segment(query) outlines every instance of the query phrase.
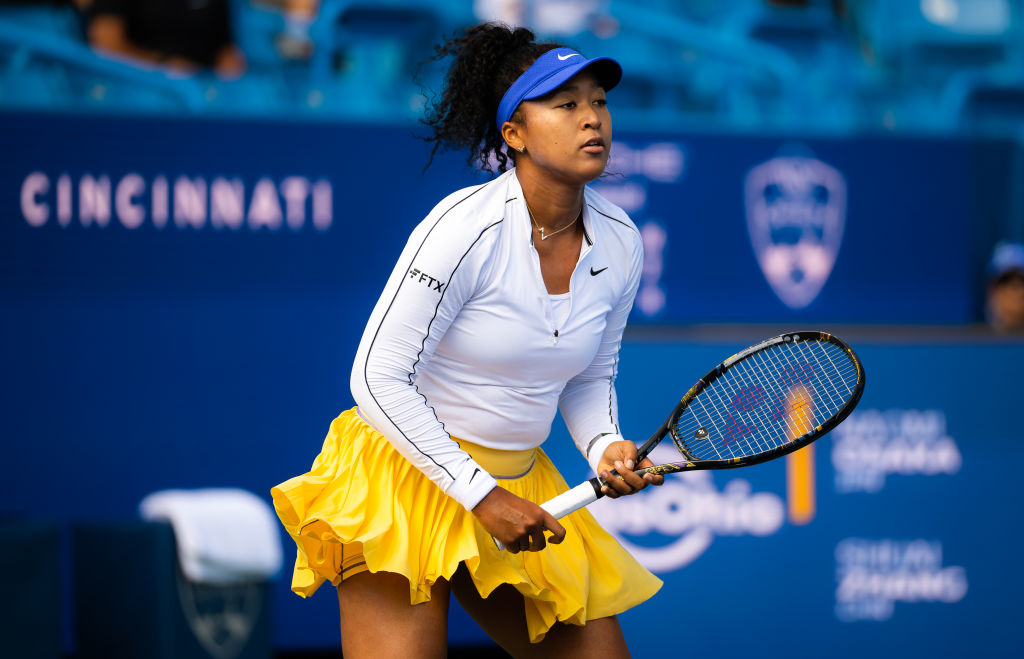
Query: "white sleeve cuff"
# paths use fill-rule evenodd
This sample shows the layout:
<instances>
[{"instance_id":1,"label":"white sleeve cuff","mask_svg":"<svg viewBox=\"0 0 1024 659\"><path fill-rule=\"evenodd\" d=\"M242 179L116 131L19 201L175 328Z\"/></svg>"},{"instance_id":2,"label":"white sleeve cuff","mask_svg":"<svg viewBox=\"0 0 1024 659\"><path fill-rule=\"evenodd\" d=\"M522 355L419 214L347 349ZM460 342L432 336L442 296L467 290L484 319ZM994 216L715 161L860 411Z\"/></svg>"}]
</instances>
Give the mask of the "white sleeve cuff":
<instances>
[{"instance_id":1,"label":"white sleeve cuff","mask_svg":"<svg viewBox=\"0 0 1024 659\"><path fill-rule=\"evenodd\" d=\"M471 511L488 493L498 485L496 480L489 474L480 470L478 474L467 483L458 481L453 482L446 492L447 495L453 498L464 507L467 511Z\"/></svg>"},{"instance_id":2,"label":"white sleeve cuff","mask_svg":"<svg viewBox=\"0 0 1024 659\"><path fill-rule=\"evenodd\" d=\"M597 474L598 465L605 451L610 444L617 441L625 441L621 435L612 433L601 436L594 441L590 446L588 450L587 459L593 472Z\"/></svg>"}]
</instances>

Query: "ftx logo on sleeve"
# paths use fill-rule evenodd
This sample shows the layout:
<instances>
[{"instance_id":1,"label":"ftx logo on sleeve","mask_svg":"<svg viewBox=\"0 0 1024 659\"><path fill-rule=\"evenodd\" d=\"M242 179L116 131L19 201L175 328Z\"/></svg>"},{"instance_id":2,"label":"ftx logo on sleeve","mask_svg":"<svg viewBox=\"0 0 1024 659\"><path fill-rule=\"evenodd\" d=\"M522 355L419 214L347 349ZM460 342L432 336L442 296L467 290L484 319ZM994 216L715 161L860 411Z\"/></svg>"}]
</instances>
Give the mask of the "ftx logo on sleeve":
<instances>
[{"instance_id":1,"label":"ftx logo on sleeve","mask_svg":"<svg viewBox=\"0 0 1024 659\"><path fill-rule=\"evenodd\" d=\"M435 278L416 268L411 268L409 271L409 279L423 283L428 286L431 290L438 292L442 292L445 282Z\"/></svg>"}]
</instances>

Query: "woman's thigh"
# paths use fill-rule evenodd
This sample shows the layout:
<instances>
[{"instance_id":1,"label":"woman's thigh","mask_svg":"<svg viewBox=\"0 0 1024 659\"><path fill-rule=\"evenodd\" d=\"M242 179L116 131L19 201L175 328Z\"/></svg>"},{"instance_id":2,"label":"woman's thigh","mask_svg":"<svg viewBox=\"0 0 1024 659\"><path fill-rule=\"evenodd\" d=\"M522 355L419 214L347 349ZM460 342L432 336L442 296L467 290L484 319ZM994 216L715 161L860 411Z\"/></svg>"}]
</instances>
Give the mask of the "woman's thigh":
<instances>
[{"instance_id":1,"label":"woman's thigh","mask_svg":"<svg viewBox=\"0 0 1024 659\"><path fill-rule=\"evenodd\" d=\"M450 589L447 581L438 581L433 587L431 600L417 605L410 605L409 582L403 575L385 572L362 572L345 580L338 588L342 650L346 659L405 657L411 656L445 658L447 650L447 626Z\"/></svg>"},{"instance_id":2,"label":"woman's thigh","mask_svg":"<svg viewBox=\"0 0 1024 659\"><path fill-rule=\"evenodd\" d=\"M495 642L514 657L556 657L561 658L602 656L610 659L629 657L629 651L617 619L613 616L589 621L585 626L556 623L540 643L530 644L528 636L523 596L510 585L499 586L487 599L480 597L465 566L461 565L451 581L451 591L462 606Z\"/></svg>"}]
</instances>

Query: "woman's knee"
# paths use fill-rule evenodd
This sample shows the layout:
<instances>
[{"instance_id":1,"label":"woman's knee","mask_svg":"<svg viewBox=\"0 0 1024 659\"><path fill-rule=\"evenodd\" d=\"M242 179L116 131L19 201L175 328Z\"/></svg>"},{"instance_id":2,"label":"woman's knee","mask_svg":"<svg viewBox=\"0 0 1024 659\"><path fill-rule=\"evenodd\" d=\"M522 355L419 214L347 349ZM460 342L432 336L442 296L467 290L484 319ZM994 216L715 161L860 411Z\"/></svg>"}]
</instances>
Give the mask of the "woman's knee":
<instances>
[{"instance_id":1,"label":"woman's knee","mask_svg":"<svg viewBox=\"0 0 1024 659\"><path fill-rule=\"evenodd\" d=\"M561 623L555 623L540 643L530 643L523 596L510 585L499 586L486 598L480 597L465 565L461 565L451 580L451 590L460 604L491 638L513 657L556 657L560 659L600 656L612 659L630 657L618 619L613 616L589 621L583 626Z\"/></svg>"},{"instance_id":2,"label":"woman's knee","mask_svg":"<svg viewBox=\"0 0 1024 659\"><path fill-rule=\"evenodd\" d=\"M447 630L449 586L444 580L434 583L430 601L414 605L410 603L410 589L408 580L402 574L362 572L343 581L338 587L342 649L346 659L365 657L380 659L391 657L407 657L413 655L427 657L445 657L447 649Z\"/></svg>"},{"instance_id":3,"label":"woman's knee","mask_svg":"<svg viewBox=\"0 0 1024 659\"><path fill-rule=\"evenodd\" d=\"M615 659L629 658L630 654L620 624L615 616L589 620L582 626L560 623L554 625L539 645L544 646L543 655L553 657L586 657L599 656Z\"/></svg>"}]
</instances>

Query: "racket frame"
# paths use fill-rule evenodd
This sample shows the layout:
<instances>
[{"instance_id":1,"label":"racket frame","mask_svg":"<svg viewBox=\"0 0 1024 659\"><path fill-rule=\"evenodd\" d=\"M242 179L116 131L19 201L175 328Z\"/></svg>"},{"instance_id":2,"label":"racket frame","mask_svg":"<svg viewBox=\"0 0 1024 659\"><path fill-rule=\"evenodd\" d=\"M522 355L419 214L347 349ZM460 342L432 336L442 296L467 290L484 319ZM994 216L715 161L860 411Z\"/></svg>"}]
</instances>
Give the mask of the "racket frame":
<instances>
[{"instance_id":1,"label":"racket frame","mask_svg":"<svg viewBox=\"0 0 1024 659\"><path fill-rule=\"evenodd\" d=\"M706 373L684 394L668 417L649 439L638 448L637 463L641 462L666 436L672 435L678 450L692 460L668 463L634 471L641 476L648 473L659 475L695 470L720 470L750 466L772 460L797 450L826 434L848 417L861 399L866 380L864 370L859 357L845 341L829 333L818 331L796 331L779 335L757 343L733 355ZM783 343L796 343L802 341L816 341L830 343L845 351L856 371L857 377L852 394L836 414L806 433L770 450L752 456L713 460L701 460L694 458L682 447L673 434L678 419L701 392L726 373L733 366L751 355ZM602 487L608 483L600 477L594 477L541 505L557 518L590 503L596 499L590 497L591 492L598 498L603 498Z\"/></svg>"},{"instance_id":2,"label":"racket frame","mask_svg":"<svg viewBox=\"0 0 1024 659\"><path fill-rule=\"evenodd\" d=\"M667 419L653 436L638 449L638 462L645 458L654 447L667 435L672 436L678 450L693 460L679 463L669 463L663 466L677 465L678 468L659 471L656 466L636 473L669 473L697 469L728 469L754 465L772 460L797 450L826 434L847 418L859 402L866 382L865 372L858 356L845 341L829 333L817 331L796 331L770 338L751 346L727 359L703 376L680 400ZM801 341L815 341L829 343L844 351L854 367L857 375L852 394L838 411L823 422L802 435L772 449L750 456L730 458L721 460L698 460L688 453L674 433L678 419L700 392L724 375L730 368L753 354L783 343L796 343Z\"/></svg>"}]
</instances>

